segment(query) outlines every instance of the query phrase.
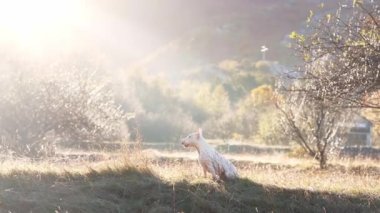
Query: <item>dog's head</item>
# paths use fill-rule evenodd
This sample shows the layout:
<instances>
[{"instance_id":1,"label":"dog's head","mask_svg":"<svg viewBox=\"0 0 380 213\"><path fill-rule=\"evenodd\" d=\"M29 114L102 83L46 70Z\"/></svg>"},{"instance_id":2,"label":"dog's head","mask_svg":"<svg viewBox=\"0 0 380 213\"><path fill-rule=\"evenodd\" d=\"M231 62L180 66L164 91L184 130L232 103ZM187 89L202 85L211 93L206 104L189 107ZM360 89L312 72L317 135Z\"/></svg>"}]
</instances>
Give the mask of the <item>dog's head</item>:
<instances>
[{"instance_id":1,"label":"dog's head","mask_svg":"<svg viewBox=\"0 0 380 213\"><path fill-rule=\"evenodd\" d=\"M198 132L196 132L192 133L185 137L186 138L181 139L181 144L185 147L193 147L197 145L199 140L201 139L202 135L202 129L199 129Z\"/></svg>"}]
</instances>

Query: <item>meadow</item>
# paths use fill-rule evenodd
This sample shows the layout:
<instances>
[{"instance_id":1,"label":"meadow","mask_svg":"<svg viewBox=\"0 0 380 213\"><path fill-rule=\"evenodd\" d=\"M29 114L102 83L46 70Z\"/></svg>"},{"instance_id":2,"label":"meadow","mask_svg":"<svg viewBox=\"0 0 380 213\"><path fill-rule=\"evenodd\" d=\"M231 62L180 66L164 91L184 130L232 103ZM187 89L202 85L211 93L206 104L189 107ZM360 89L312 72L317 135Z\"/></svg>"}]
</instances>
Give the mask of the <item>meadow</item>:
<instances>
[{"instance_id":1,"label":"meadow","mask_svg":"<svg viewBox=\"0 0 380 213\"><path fill-rule=\"evenodd\" d=\"M328 169L322 171L313 159L295 158L283 153L271 154L226 154L227 158L231 159L239 170L240 178L234 181L219 183L212 181L210 176L204 179L201 169L196 160L196 152L187 150L171 151L160 151L152 149L127 149L116 152L83 152L79 154L69 150L60 156L81 156L83 158L61 160L56 157L42 161L35 161L23 159L3 159L0 168L0 212L7 212L380 212L380 166L378 160L359 158L331 159Z\"/></svg>"}]
</instances>

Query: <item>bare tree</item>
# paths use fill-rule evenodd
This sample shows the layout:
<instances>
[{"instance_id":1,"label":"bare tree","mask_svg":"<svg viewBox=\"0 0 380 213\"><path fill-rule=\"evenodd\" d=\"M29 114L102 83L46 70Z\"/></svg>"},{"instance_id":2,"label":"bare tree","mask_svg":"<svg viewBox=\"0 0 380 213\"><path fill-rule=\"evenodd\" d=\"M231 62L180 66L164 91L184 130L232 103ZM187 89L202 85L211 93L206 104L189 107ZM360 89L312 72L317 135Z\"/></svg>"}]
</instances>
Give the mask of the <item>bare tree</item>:
<instances>
[{"instance_id":1,"label":"bare tree","mask_svg":"<svg viewBox=\"0 0 380 213\"><path fill-rule=\"evenodd\" d=\"M277 107L282 113L282 124L285 134L290 136L296 142L311 156L319 161L320 168L326 168L329 151L337 145L340 140L337 136L343 125L338 125L344 123L348 118L341 115L344 113L349 113L349 109L342 108L342 99L331 99L331 94L328 88L329 84L325 84L324 79L320 79L331 71L330 66L331 61L326 56L300 67L297 72L284 72L277 84ZM321 76L321 78L314 77Z\"/></svg>"},{"instance_id":2,"label":"bare tree","mask_svg":"<svg viewBox=\"0 0 380 213\"><path fill-rule=\"evenodd\" d=\"M304 62L297 74L292 75L300 81L304 81L308 88L303 88L315 97L322 96L332 104L338 104L343 107L356 108L368 107L371 108L380 108L379 102L371 99L373 93L380 90L380 2L371 0L351 0L343 2L334 14L330 14L320 15L313 17L316 13L311 12L308 21L308 25L304 34L300 34L293 32L290 37L294 39L293 47L298 55ZM310 68L317 65L324 68L318 70Z\"/></svg>"},{"instance_id":3,"label":"bare tree","mask_svg":"<svg viewBox=\"0 0 380 213\"><path fill-rule=\"evenodd\" d=\"M380 5L379 1L354 0L343 2L334 14L327 14L314 17L314 12L310 13L307 27L304 34L293 33L289 36L294 40L293 47L303 63L295 71L286 73L278 87L280 104L277 105L283 114L288 133L311 155L319 160L321 168L325 168L327 159L326 150L338 140L336 136L339 128L337 124L344 121L348 116L343 117L341 113L347 113L347 109L368 107L373 108L380 108L379 101L373 101L373 96L380 88Z\"/></svg>"},{"instance_id":4,"label":"bare tree","mask_svg":"<svg viewBox=\"0 0 380 213\"><path fill-rule=\"evenodd\" d=\"M343 122L342 118L342 114L339 109L332 107L321 101L317 101L314 99L306 96L302 93L296 93L292 92L287 94L283 94L282 98L277 102L277 108L282 112L281 123L283 133L289 137L303 148L305 152L315 159L319 161L320 168L324 169L327 165L328 155L331 150L338 144L339 138L337 136L338 131L340 128L339 123Z\"/></svg>"}]
</instances>

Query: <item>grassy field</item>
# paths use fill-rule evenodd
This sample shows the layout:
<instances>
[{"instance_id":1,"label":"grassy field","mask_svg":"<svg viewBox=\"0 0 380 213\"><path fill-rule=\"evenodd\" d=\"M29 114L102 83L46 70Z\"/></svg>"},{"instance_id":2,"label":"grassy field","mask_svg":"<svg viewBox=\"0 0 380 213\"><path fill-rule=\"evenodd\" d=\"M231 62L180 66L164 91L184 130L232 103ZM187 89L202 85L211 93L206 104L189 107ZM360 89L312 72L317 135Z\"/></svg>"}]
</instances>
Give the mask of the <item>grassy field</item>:
<instances>
[{"instance_id":1,"label":"grassy field","mask_svg":"<svg viewBox=\"0 0 380 213\"><path fill-rule=\"evenodd\" d=\"M118 155L114 154L97 160L86 161L50 162L32 162L24 160L3 160L0 166L0 212L380 212L380 166L378 161L361 159L354 160L342 159L333 160L328 170L319 170L316 163L311 160L290 158L284 155L266 155L262 156L242 155L227 155L238 167L241 178L234 181L223 183L216 183L207 178L202 177L200 168L195 159L196 155L192 152L174 153L168 153L149 150L141 152L129 152Z\"/></svg>"}]
</instances>

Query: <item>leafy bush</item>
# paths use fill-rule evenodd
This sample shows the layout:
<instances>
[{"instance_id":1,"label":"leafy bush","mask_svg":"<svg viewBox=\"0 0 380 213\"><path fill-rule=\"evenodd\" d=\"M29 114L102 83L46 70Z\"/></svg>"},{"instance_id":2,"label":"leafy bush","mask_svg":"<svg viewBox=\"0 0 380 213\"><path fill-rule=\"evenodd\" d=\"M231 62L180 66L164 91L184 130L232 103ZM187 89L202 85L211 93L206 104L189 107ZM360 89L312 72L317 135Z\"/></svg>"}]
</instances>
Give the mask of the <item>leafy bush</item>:
<instances>
[{"instance_id":1,"label":"leafy bush","mask_svg":"<svg viewBox=\"0 0 380 213\"><path fill-rule=\"evenodd\" d=\"M165 113L159 114L153 113L143 114L137 117L138 120L139 130L142 135L144 141L157 142L179 142L180 138L196 129L196 125L192 121L191 117L189 115L179 112L174 112L172 113Z\"/></svg>"}]
</instances>

